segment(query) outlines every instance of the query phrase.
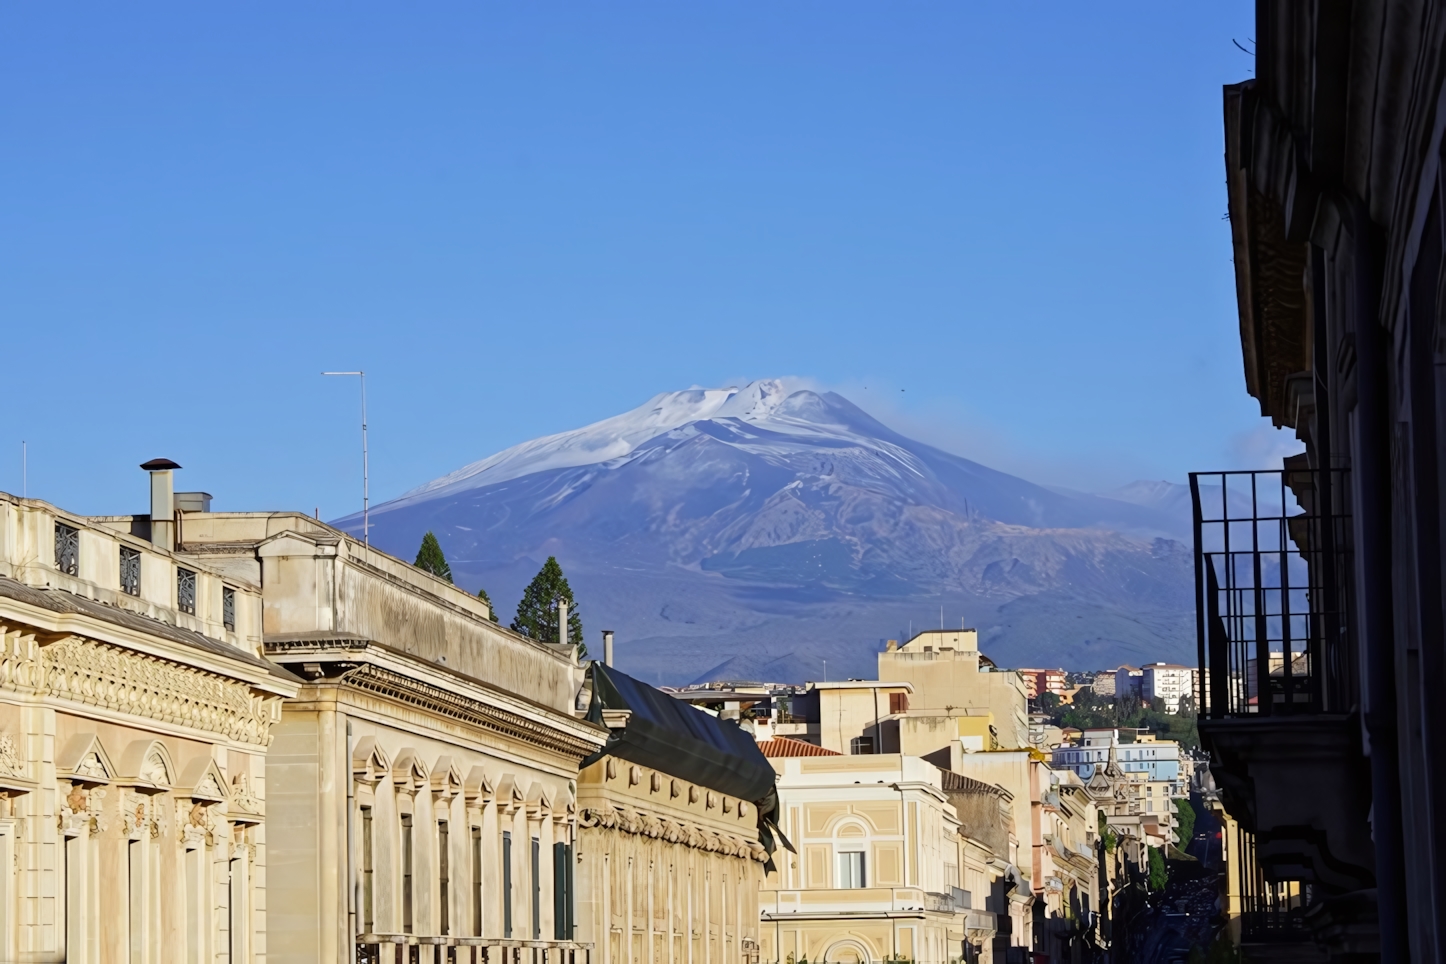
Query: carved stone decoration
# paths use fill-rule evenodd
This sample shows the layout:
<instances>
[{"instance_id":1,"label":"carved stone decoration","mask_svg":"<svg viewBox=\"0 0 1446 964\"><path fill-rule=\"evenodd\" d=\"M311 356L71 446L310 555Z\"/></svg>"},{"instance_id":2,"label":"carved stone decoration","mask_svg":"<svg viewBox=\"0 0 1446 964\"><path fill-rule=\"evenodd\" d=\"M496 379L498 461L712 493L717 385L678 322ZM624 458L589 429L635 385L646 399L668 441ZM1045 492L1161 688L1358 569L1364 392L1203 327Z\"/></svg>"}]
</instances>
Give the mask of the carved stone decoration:
<instances>
[{"instance_id":1,"label":"carved stone decoration","mask_svg":"<svg viewBox=\"0 0 1446 964\"><path fill-rule=\"evenodd\" d=\"M271 726L280 719L281 697L254 694L247 684L176 663L87 639L72 636L43 647L35 646L33 638L6 631L0 638L0 689L34 692L142 717L180 724L260 746L269 743Z\"/></svg>"},{"instance_id":2,"label":"carved stone decoration","mask_svg":"<svg viewBox=\"0 0 1446 964\"><path fill-rule=\"evenodd\" d=\"M101 779L107 779L108 775L98 753L93 751L85 755L75 768L74 773L79 776L86 776Z\"/></svg>"},{"instance_id":3,"label":"carved stone decoration","mask_svg":"<svg viewBox=\"0 0 1446 964\"><path fill-rule=\"evenodd\" d=\"M193 790L193 796L211 799L224 798L225 795L213 772L207 772Z\"/></svg>"},{"instance_id":4,"label":"carved stone decoration","mask_svg":"<svg viewBox=\"0 0 1446 964\"><path fill-rule=\"evenodd\" d=\"M159 786L164 786L170 783L170 775L165 761L159 753L152 751L147 755L142 764L138 777L142 781Z\"/></svg>"},{"instance_id":5,"label":"carved stone decoration","mask_svg":"<svg viewBox=\"0 0 1446 964\"><path fill-rule=\"evenodd\" d=\"M26 769L25 761L14 741L8 734L0 734L0 775L17 776L24 776Z\"/></svg>"},{"instance_id":6,"label":"carved stone decoration","mask_svg":"<svg viewBox=\"0 0 1446 964\"><path fill-rule=\"evenodd\" d=\"M703 851L750 859L759 863L767 862L767 853L760 844L731 835L721 834L697 825L681 823L668 818L657 817L624 807L584 808L578 813L578 826L584 829L603 828L678 844Z\"/></svg>"},{"instance_id":7,"label":"carved stone decoration","mask_svg":"<svg viewBox=\"0 0 1446 964\"><path fill-rule=\"evenodd\" d=\"M262 811L261 804L252 791L247 774L241 773L233 778L230 802L230 808L233 813L252 815L260 815Z\"/></svg>"},{"instance_id":8,"label":"carved stone decoration","mask_svg":"<svg viewBox=\"0 0 1446 964\"><path fill-rule=\"evenodd\" d=\"M43 689L45 675L39 647L33 635L24 633L0 625L0 689L32 694Z\"/></svg>"}]
</instances>

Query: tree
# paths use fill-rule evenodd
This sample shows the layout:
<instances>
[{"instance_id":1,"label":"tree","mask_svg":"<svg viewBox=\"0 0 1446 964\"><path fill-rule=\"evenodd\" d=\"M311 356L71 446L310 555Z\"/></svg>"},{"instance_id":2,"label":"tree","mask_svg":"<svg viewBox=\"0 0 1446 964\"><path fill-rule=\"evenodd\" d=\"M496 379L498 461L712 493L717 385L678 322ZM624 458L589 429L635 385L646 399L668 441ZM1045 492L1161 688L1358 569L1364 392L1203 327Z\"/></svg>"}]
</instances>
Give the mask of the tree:
<instances>
[{"instance_id":1,"label":"tree","mask_svg":"<svg viewBox=\"0 0 1446 964\"><path fill-rule=\"evenodd\" d=\"M550 556L526 589L517 607L516 617L511 624L511 629L536 640L555 643L559 641L557 602L560 598L568 603L568 639L577 646L579 659L586 656L580 612L567 581L555 557Z\"/></svg>"},{"instance_id":2,"label":"tree","mask_svg":"<svg viewBox=\"0 0 1446 964\"><path fill-rule=\"evenodd\" d=\"M1175 807L1177 814L1177 846L1183 849L1193 837L1193 832L1196 820L1196 812L1190 800L1181 798L1175 800Z\"/></svg>"},{"instance_id":3,"label":"tree","mask_svg":"<svg viewBox=\"0 0 1446 964\"><path fill-rule=\"evenodd\" d=\"M1148 850L1149 880L1149 889L1156 891L1164 891L1167 881L1167 872L1163 854L1159 848L1150 846Z\"/></svg>"},{"instance_id":4,"label":"tree","mask_svg":"<svg viewBox=\"0 0 1446 964\"><path fill-rule=\"evenodd\" d=\"M485 588L478 588L477 597L483 601L488 607L491 619L494 623L499 622L496 611Z\"/></svg>"},{"instance_id":5,"label":"tree","mask_svg":"<svg viewBox=\"0 0 1446 964\"><path fill-rule=\"evenodd\" d=\"M428 531L423 538L414 565L418 568L430 573L450 583L453 581L450 567L446 560L438 541L432 531Z\"/></svg>"}]
</instances>

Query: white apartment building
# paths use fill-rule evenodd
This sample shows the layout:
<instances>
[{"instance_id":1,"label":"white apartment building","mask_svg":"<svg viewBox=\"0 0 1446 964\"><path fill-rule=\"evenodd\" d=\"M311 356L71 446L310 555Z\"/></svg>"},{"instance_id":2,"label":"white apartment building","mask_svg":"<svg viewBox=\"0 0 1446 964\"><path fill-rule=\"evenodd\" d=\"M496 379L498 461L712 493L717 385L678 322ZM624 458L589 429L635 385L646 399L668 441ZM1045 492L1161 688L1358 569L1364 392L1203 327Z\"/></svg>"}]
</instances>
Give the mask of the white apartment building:
<instances>
[{"instance_id":1,"label":"white apartment building","mask_svg":"<svg viewBox=\"0 0 1446 964\"><path fill-rule=\"evenodd\" d=\"M1142 699L1147 702L1159 697L1164 703L1166 712L1174 714L1179 712L1181 701L1187 699L1194 700L1196 669L1187 666L1162 662L1155 662L1142 667L1140 690Z\"/></svg>"}]
</instances>

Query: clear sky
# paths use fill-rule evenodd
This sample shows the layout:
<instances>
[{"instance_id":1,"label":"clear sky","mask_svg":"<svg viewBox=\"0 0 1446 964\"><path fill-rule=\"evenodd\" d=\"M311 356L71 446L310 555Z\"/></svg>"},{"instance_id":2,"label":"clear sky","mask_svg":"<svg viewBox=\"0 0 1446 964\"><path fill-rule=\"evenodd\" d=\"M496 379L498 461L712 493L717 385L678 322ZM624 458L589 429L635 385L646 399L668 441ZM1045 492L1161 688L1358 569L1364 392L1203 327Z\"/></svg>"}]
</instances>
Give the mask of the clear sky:
<instances>
[{"instance_id":1,"label":"clear sky","mask_svg":"<svg viewBox=\"0 0 1446 964\"><path fill-rule=\"evenodd\" d=\"M1264 426L1243 388L1223 183L1220 85L1249 77L1253 11L1248 2L545 2L417 3L14 3L0 6L0 335L5 353L0 488L21 489L21 439L29 441L28 493L82 512L143 511L147 492L137 463L161 455L185 465L178 486L212 491L219 509L300 508L334 518L358 506L357 386L320 370L367 369L374 503L517 442L619 413L661 391L791 375L835 388L908 433L1037 481L1088 489L1267 461L1287 439Z\"/></svg>"}]
</instances>

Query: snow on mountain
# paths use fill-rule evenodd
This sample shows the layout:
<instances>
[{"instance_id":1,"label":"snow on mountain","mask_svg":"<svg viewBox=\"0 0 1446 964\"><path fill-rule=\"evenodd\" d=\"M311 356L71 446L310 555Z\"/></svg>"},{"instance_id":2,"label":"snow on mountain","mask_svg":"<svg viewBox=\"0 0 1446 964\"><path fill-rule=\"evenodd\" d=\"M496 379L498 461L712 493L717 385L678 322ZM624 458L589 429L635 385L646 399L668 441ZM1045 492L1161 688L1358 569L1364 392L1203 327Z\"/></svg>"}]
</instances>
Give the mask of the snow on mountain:
<instances>
[{"instance_id":1,"label":"snow on mountain","mask_svg":"<svg viewBox=\"0 0 1446 964\"><path fill-rule=\"evenodd\" d=\"M1182 658L1188 653L1189 557L1178 512L1126 500L1048 489L903 437L837 394L797 390L770 379L735 389L700 389L660 394L635 410L579 429L524 443L410 491L372 510L372 543L409 559L425 530L436 531L461 585L485 585L503 613L548 554L560 557L591 628L616 628L623 668L675 682L718 673L798 671L827 659L836 672L868 673L880 638L907 633L910 619L940 609L980 626L996 657L1006 662L1104 665L1123 659ZM361 521L353 516L339 524L354 531Z\"/></svg>"}]
</instances>

